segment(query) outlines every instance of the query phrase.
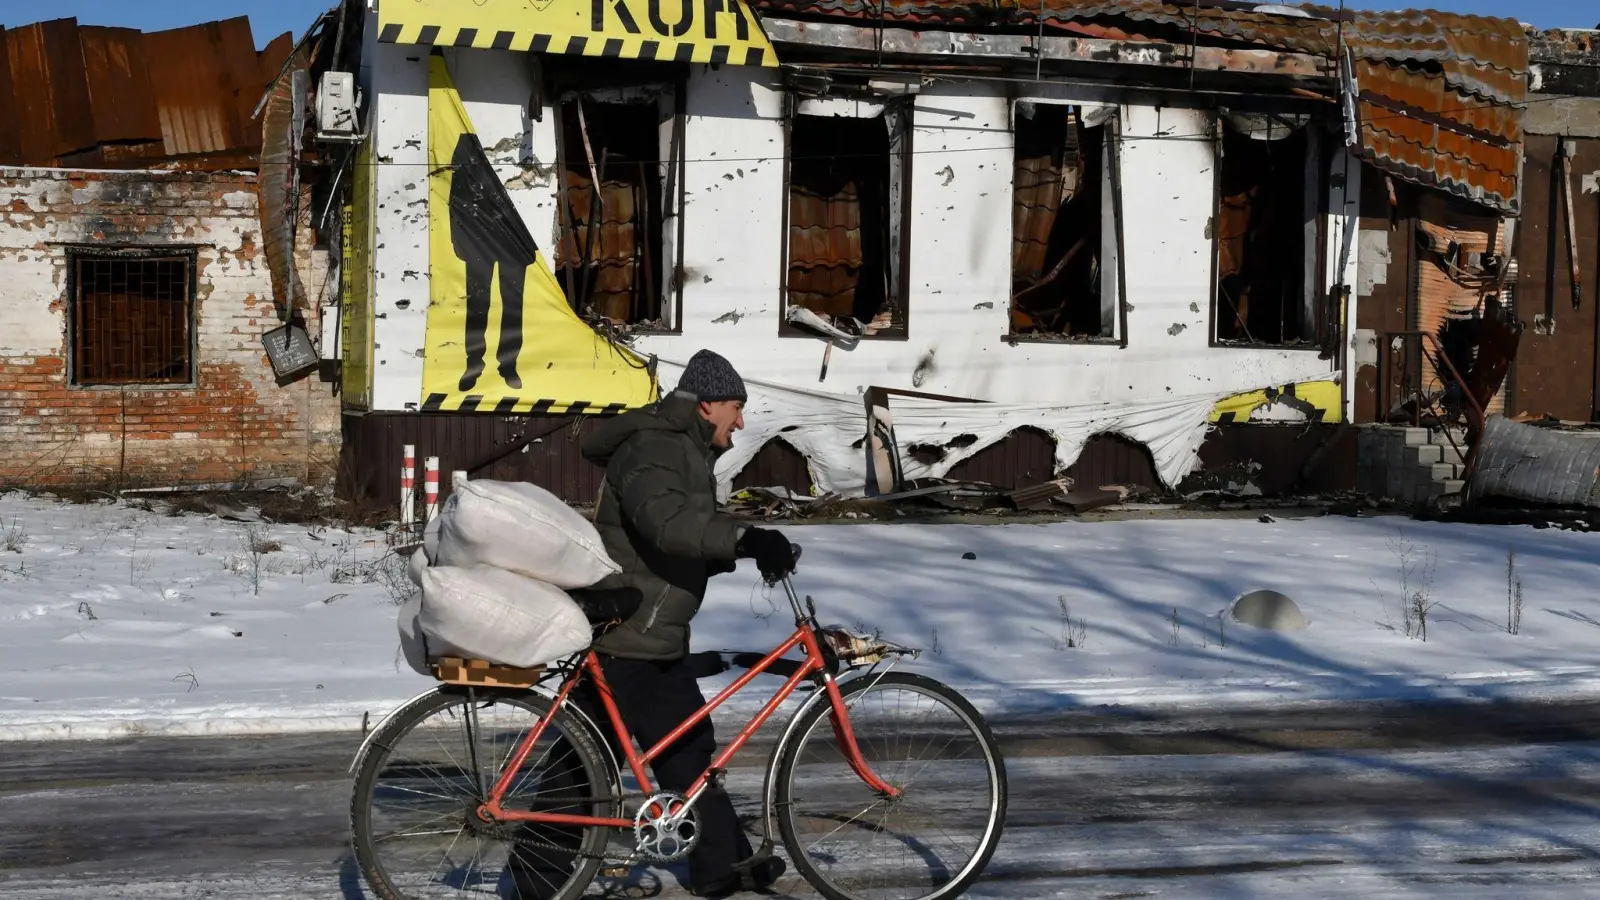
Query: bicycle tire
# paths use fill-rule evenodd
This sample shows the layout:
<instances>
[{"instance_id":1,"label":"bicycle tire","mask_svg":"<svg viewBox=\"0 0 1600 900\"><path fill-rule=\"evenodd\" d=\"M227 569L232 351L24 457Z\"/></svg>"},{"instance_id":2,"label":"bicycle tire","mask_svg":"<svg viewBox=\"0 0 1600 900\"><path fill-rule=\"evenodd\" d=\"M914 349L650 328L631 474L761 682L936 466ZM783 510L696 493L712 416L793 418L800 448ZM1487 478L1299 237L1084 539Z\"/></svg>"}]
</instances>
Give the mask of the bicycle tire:
<instances>
[{"instance_id":1,"label":"bicycle tire","mask_svg":"<svg viewBox=\"0 0 1600 900\"><path fill-rule=\"evenodd\" d=\"M483 707L500 703L527 711L527 727L549 712L552 701L538 692L477 690L470 695L464 690L442 687L402 708L373 738L356 777L351 804L353 847L358 866L371 891L382 900L418 900L418 896L401 889L384 865L376 848L379 839L374 834L374 796L381 778L403 740L433 718L470 702ZM568 743L592 789L593 802L593 815L612 817L619 815L620 803L616 800L619 774L585 721L564 709L558 711L540 742L549 741L552 729ZM575 900L583 894L599 871L611 829L598 826L584 827L578 843L577 865L551 900ZM461 795L460 834L466 834L467 795ZM465 879L456 896L470 897ZM495 772L485 774L482 780L492 783ZM440 896L437 889L427 896ZM497 891L486 896L501 896Z\"/></svg>"},{"instance_id":2,"label":"bicycle tire","mask_svg":"<svg viewBox=\"0 0 1600 900\"><path fill-rule=\"evenodd\" d=\"M982 872L995 851L1002 836L1008 793L1004 762L990 728L974 707L954 689L927 677L909 673L890 673L880 676L860 676L839 686L845 702L857 708L864 694L899 689L927 697L956 715L955 720L967 729L981 753L981 767L989 773L988 797L981 838L969 857L947 881L922 894L897 894L898 900L950 900L965 891ZM845 868L849 854L819 854L816 860L803 840L796 788L796 771L810 741L824 718L832 715L832 705L824 701L802 712L777 762L775 804L779 833L799 874L828 900L878 900L875 895L863 893L843 883L846 879L820 869L818 860ZM876 774L891 784L896 784L892 765L885 764L898 745L893 749L884 744L884 760L870 761ZM884 872L884 857L865 853L867 871ZM875 796L848 768L844 776L849 783ZM872 832L874 843L885 830L881 822L876 826L860 828ZM900 786L908 787L932 762L928 762ZM871 737L859 737L858 743L867 754ZM858 814L832 830L837 831L862 815ZM926 858L925 848L913 847L915 854ZM837 816L818 816L828 822L838 821ZM859 729L856 715L851 716L852 729ZM831 768L844 767L843 758ZM879 801L891 805L904 801Z\"/></svg>"}]
</instances>

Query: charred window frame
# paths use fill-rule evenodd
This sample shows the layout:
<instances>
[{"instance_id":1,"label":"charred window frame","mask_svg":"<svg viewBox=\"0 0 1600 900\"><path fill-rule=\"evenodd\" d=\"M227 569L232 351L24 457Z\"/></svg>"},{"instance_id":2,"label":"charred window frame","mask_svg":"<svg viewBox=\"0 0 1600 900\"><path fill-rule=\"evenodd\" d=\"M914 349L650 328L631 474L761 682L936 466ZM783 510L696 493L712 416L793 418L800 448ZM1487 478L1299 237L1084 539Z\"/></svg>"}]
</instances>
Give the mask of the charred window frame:
<instances>
[{"instance_id":1,"label":"charred window frame","mask_svg":"<svg viewBox=\"0 0 1600 900\"><path fill-rule=\"evenodd\" d=\"M1212 345L1221 346L1319 350L1320 322L1328 301L1323 288L1326 261L1327 143L1317 122L1265 114L1217 117L1215 138L1216 156L1213 218Z\"/></svg>"},{"instance_id":2,"label":"charred window frame","mask_svg":"<svg viewBox=\"0 0 1600 900\"><path fill-rule=\"evenodd\" d=\"M785 337L815 336L817 331L792 324L789 311L799 306L821 317L826 325L860 339L903 340L909 336L910 170L914 104L912 98L877 98L859 101L836 98L804 100L789 95L785 119L785 155L784 262L778 334Z\"/></svg>"},{"instance_id":3,"label":"charred window frame","mask_svg":"<svg viewBox=\"0 0 1600 900\"><path fill-rule=\"evenodd\" d=\"M1012 258L1009 341L1092 343L1126 346L1126 313L1119 167L1121 128L1118 107L1023 99L1013 104L1012 128L1014 140Z\"/></svg>"},{"instance_id":4,"label":"charred window frame","mask_svg":"<svg viewBox=\"0 0 1600 900\"><path fill-rule=\"evenodd\" d=\"M195 383L196 333L196 249L187 247L108 249L71 247L66 249L69 341L68 346L71 381L73 387L189 387Z\"/></svg>"},{"instance_id":5,"label":"charred window frame","mask_svg":"<svg viewBox=\"0 0 1600 900\"><path fill-rule=\"evenodd\" d=\"M681 329L685 94L683 79L600 86L570 86L580 79L569 76L555 103L557 146L559 239L553 263L556 277L574 310L587 319L604 319L635 333L678 333Z\"/></svg>"}]
</instances>

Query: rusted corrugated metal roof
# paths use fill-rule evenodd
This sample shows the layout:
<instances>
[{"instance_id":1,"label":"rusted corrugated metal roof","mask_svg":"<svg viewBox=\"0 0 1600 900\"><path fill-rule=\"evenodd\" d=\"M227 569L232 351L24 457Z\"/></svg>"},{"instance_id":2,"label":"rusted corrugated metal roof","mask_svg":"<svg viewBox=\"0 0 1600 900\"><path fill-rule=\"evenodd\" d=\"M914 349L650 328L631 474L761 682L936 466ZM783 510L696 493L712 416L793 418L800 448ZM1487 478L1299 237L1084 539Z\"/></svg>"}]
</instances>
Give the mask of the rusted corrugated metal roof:
<instances>
[{"instance_id":1,"label":"rusted corrugated metal roof","mask_svg":"<svg viewBox=\"0 0 1600 900\"><path fill-rule=\"evenodd\" d=\"M1357 63L1358 117L1362 127L1361 153L1393 173L1501 209L1509 209L1516 195L1521 166L1521 140L1520 109L1506 103L1468 102L1440 78L1425 71L1379 63Z\"/></svg>"},{"instance_id":2,"label":"rusted corrugated metal roof","mask_svg":"<svg viewBox=\"0 0 1600 900\"><path fill-rule=\"evenodd\" d=\"M790 305L803 306L816 312L834 316L852 316L863 263L860 199L854 183L846 183L829 196L821 196L800 185L791 185L790 200L789 254L787 284Z\"/></svg>"},{"instance_id":3,"label":"rusted corrugated metal roof","mask_svg":"<svg viewBox=\"0 0 1600 900\"><path fill-rule=\"evenodd\" d=\"M1516 21L1425 10L1374 12L1307 7L1310 18L1255 11L1245 5L1205 0L1194 6L1147 0L993 0L984 4L963 0L751 0L762 15L840 18L976 30L1039 28L1085 34L1085 28L1111 28L1137 42L1134 30L1154 40L1198 39L1203 44L1256 47L1335 58L1342 45L1355 60L1358 88L1362 92L1360 150L1372 163L1400 177L1429 185L1502 211L1515 212L1521 135L1519 106L1527 97L1530 40Z\"/></svg>"},{"instance_id":4,"label":"rusted corrugated metal roof","mask_svg":"<svg viewBox=\"0 0 1600 900\"><path fill-rule=\"evenodd\" d=\"M286 34L258 53L247 19L242 17L161 32L144 33L131 29L78 26L76 19L66 18L0 31L0 113L0 136L0 162L20 165L135 168L183 159L189 168L207 168L206 157L216 155L216 168L252 164L262 142L259 124L251 120L252 109L286 58L292 45Z\"/></svg>"},{"instance_id":5,"label":"rusted corrugated metal roof","mask_svg":"<svg viewBox=\"0 0 1600 900\"><path fill-rule=\"evenodd\" d=\"M590 262L588 303L598 314L620 322L632 321L636 318L635 301L648 294L641 236L647 224L641 220L640 184L608 177L602 182L598 221L593 226L592 247L590 215L593 183L586 170L570 169L566 172L568 199L573 217L571 227L562 229L555 262L558 272L569 263L580 270L586 257Z\"/></svg>"}]
</instances>

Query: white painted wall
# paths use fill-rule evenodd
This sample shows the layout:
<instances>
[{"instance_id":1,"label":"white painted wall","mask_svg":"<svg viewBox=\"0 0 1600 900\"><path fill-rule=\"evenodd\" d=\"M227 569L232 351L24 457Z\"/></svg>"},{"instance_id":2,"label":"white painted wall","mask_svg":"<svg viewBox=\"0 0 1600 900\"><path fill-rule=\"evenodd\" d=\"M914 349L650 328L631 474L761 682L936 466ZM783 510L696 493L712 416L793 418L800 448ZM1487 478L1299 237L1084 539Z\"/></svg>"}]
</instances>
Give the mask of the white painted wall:
<instances>
[{"instance_id":1,"label":"white painted wall","mask_svg":"<svg viewBox=\"0 0 1600 900\"><path fill-rule=\"evenodd\" d=\"M1207 117L1201 111L1127 103L1122 108L1121 170L1128 346L1007 342L1012 168L1009 102L998 84L936 85L915 98L908 340L865 340L853 349L835 348L826 381L818 381L824 346L818 339L778 337L784 210L782 102L767 71L698 67L687 91L683 333L642 337L638 349L680 362L702 347L717 349L752 380L851 395L871 384L1006 402L1064 404L1236 392L1329 376L1333 365L1312 351L1209 346L1212 243L1206 233L1213 206L1213 156ZM427 288L426 231L426 55L416 48L376 46L379 176L375 408L412 409L419 398ZM534 124L524 112L530 81L523 58L505 51L452 51L453 72L475 123L539 241L554 236L554 178L540 167L554 163L553 112ZM1104 92L1051 88L1038 92L1039 99L1103 101ZM1329 228L1331 260L1337 259L1338 221ZM1344 209L1341 193L1330 208Z\"/></svg>"}]
</instances>

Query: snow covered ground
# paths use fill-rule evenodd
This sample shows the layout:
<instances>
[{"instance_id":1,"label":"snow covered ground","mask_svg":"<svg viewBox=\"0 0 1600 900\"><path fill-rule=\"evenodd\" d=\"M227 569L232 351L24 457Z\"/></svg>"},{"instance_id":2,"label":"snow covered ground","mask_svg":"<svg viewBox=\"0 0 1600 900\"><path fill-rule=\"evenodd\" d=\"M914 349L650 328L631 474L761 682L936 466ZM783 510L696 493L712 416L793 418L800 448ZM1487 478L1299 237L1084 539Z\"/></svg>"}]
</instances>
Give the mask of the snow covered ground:
<instances>
[{"instance_id":1,"label":"snow covered ground","mask_svg":"<svg viewBox=\"0 0 1600 900\"><path fill-rule=\"evenodd\" d=\"M1600 592L1594 588L1600 536L1545 530L1418 523L1400 517L1308 519L1184 519L1038 525L812 525L788 530L806 550L796 585L817 599L823 619L870 630L929 651L908 666L956 685L990 714L1022 715L1085 705L1255 705L1343 699L1474 699L1600 696ZM0 501L0 739L347 729L431 686L398 660L394 613L409 585L382 532L243 523L109 503L73 505L8 493ZM741 572L717 578L693 633L696 649L767 650L790 628L780 593L761 588L747 563ZM1238 594L1262 587L1289 593L1311 621L1304 632L1266 632L1226 623L1221 614ZM1525 605L1518 634L1507 629L1507 554L1513 547ZM1429 610L1426 641L1407 636L1402 597L1421 595ZM754 690L728 707L734 715L764 699Z\"/></svg>"}]
</instances>

